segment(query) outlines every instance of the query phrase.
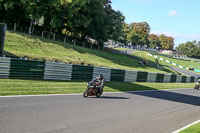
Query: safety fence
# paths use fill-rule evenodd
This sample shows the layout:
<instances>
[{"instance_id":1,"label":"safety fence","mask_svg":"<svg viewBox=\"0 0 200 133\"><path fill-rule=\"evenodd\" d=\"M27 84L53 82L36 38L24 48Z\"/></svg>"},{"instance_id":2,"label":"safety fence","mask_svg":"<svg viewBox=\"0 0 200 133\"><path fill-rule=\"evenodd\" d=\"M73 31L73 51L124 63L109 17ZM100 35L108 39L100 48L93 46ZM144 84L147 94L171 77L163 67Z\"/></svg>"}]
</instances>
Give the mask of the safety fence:
<instances>
[{"instance_id":1,"label":"safety fence","mask_svg":"<svg viewBox=\"0 0 200 133\"><path fill-rule=\"evenodd\" d=\"M103 74L105 78L106 81L125 82L158 82L163 83L176 82L180 82L185 83L194 82L198 80L198 77L183 76L179 75L169 74L154 73L150 72L135 71L125 70L115 69L100 67L89 66L77 65L55 62L41 61L33 60L29 60L13 58L0 58L0 78L22 79L49 80L54 80L75 81L89 81L91 80L99 74Z\"/></svg>"},{"instance_id":2,"label":"safety fence","mask_svg":"<svg viewBox=\"0 0 200 133\"><path fill-rule=\"evenodd\" d=\"M182 66L182 65L177 64L170 61L162 58L158 56L148 53L148 55L158 59L162 61L166 62L173 65L183 69L190 70L197 72L200 72L200 70L198 69L191 68Z\"/></svg>"}]
</instances>

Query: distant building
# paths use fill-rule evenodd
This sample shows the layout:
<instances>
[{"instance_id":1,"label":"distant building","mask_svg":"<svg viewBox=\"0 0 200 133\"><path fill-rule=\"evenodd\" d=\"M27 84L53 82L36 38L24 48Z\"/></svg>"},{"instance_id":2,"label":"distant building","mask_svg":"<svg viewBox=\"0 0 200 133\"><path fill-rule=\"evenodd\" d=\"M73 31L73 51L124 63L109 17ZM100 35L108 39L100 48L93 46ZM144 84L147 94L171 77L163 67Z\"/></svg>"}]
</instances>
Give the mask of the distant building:
<instances>
[{"instance_id":1,"label":"distant building","mask_svg":"<svg viewBox=\"0 0 200 133\"><path fill-rule=\"evenodd\" d=\"M173 50L160 50L161 53L170 54L174 53L173 52Z\"/></svg>"}]
</instances>

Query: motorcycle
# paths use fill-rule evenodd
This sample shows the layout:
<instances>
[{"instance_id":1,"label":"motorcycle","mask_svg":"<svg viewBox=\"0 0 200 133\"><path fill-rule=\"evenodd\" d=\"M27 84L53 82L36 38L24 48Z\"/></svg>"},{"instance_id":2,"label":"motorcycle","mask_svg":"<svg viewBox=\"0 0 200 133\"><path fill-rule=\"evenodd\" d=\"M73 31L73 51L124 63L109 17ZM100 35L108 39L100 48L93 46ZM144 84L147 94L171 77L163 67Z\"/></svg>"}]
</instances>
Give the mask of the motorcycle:
<instances>
[{"instance_id":1,"label":"motorcycle","mask_svg":"<svg viewBox=\"0 0 200 133\"><path fill-rule=\"evenodd\" d=\"M197 90L199 90L200 83L198 82L196 82L195 85L194 89Z\"/></svg>"},{"instance_id":2,"label":"motorcycle","mask_svg":"<svg viewBox=\"0 0 200 133\"><path fill-rule=\"evenodd\" d=\"M86 98L89 96L91 96L95 95L96 97L100 97L101 96L103 92L103 87L102 89L98 89L97 86L101 85L100 84L99 82L91 81L87 83L87 87L83 94L83 97Z\"/></svg>"}]
</instances>

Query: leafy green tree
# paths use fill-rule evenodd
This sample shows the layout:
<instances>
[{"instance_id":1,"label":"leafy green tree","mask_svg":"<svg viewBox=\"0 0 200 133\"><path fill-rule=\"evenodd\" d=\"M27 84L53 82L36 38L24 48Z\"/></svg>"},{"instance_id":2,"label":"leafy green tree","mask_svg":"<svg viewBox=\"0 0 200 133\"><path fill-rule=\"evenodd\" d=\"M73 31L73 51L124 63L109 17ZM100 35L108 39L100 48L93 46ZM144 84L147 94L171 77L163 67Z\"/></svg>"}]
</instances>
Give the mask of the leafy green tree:
<instances>
[{"instance_id":1,"label":"leafy green tree","mask_svg":"<svg viewBox=\"0 0 200 133\"><path fill-rule=\"evenodd\" d=\"M183 53L188 56L194 57L198 57L200 53L200 48L199 50L198 46L195 41L192 42L188 41L188 42L181 44L176 48L178 51Z\"/></svg>"},{"instance_id":2,"label":"leafy green tree","mask_svg":"<svg viewBox=\"0 0 200 133\"><path fill-rule=\"evenodd\" d=\"M38 29L56 33L60 33L65 35L73 39L78 40L82 42L90 38L97 40L98 44L102 44L109 39L112 39L118 42L123 35L123 30L124 17L120 11L116 11L112 8L111 4L111 0L0 0L0 22L4 22L10 25L14 25L14 23L26 27L26 31L28 27L33 31L35 25Z\"/></svg>"},{"instance_id":3,"label":"leafy green tree","mask_svg":"<svg viewBox=\"0 0 200 133\"><path fill-rule=\"evenodd\" d=\"M111 27L110 32L111 30L111 36L110 38L116 41L120 41L120 37L121 37L123 36L125 31L123 31L124 29L122 28L126 28L124 26L124 20L125 18L120 11L117 11L117 12L113 10L113 14L112 12L111 17L112 15L111 20L112 23L110 27Z\"/></svg>"},{"instance_id":4,"label":"leafy green tree","mask_svg":"<svg viewBox=\"0 0 200 133\"><path fill-rule=\"evenodd\" d=\"M163 34L161 34L159 38L160 44L162 49L171 50L173 49L174 45L174 38L173 37L169 37Z\"/></svg>"},{"instance_id":5,"label":"leafy green tree","mask_svg":"<svg viewBox=\"0 0 200 133\"><path fill-rule=\"evenodd\" d=\"M124 22L122 26L122 32L121 30L122 34L119 39L119 43L120 42L124 44L127 45L129 41L128 40L128 35L130 31L128 24Z\"/></svg>"},{"instance_id":6,"label":"leafy green tree","mask_svg":"<svg viewBox=\"0 0 200 133\"><path fill-rule=\"evenodd\" d=\"M158 36L154 34L150 34L148 38L149 42L149 47L155 49L157 49L157 47L160 48L161 47L160 43L159 36Z\"/></svg>"},{"instance_id":7,"label":"leafy green tree","mask_svg":"<svg viewBox=\"0 0 200 133\"><path fill-rule=\"evenodd\" d=\"M150 31L150 27L147 22L142 22L138 23L131 23L129 26L130 31L128 36L128 40L132 43L132 45L149 46L148 36L149 36Z\"/></svg>"}]
</instances>

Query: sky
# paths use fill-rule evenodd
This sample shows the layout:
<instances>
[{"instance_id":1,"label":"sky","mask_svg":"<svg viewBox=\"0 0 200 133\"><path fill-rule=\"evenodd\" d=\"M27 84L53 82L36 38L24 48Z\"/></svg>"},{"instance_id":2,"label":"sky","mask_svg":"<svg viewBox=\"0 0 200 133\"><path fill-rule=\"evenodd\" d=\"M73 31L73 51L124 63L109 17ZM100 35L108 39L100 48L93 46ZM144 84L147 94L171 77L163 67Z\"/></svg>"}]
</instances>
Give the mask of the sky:
<instances>
[{"instance_id":1,"label":"sky","mask_svg":"<svg viewBox=\"0 0 200 133\"><path fill-rule=\"evenodd\" d=\"M175 47L182 43L184 43L188 41L194 41L192 40L200 41L200 0L112 0L112 5L113 9L121 11L124 16L126 17L125 22L129 24L135 22L147 22L150 26L151 30L150 34L158 34L156 35L164 34L168 36L174 37Z\"/></svg>"}]
</instances>

